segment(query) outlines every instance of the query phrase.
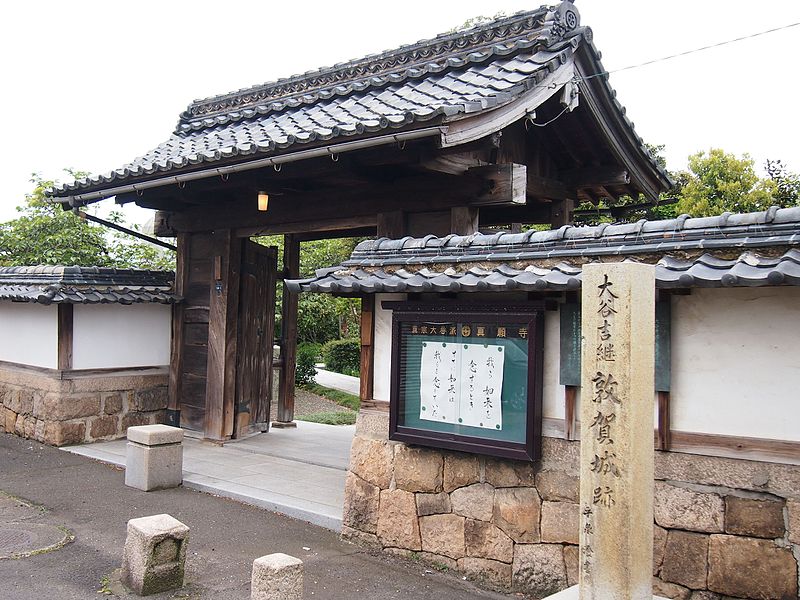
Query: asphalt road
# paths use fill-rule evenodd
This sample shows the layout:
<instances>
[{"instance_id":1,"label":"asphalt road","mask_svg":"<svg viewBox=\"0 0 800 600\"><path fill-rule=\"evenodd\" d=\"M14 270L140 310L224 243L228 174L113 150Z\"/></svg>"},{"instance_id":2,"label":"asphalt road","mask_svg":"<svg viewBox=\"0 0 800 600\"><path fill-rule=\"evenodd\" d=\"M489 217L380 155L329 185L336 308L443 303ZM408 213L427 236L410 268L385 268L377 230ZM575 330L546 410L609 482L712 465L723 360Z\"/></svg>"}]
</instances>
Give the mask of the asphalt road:
<instances>
[{"instance_id":1,"label":"asphalt road","mask_svg":"<svg viewBox=\"0 0 800 600\"><path fill-rule=\"evenodd\" d=\"M252 560L267 553L282 552L301 558L305 565L305 598L326 599L468 600L509 598L495 593L481 590L455 574L432 571L420 563L369 552L340 540L334 532L232 501L182 488L146 493L124 486L124 471L7 434L0 434L0 487L2 491L42 506L44 510L35 521L68 528L76 539L59 550L19 559L0 560L0 596L5 600L85 600L105 597L97 592L104 588L118 598L137 598L114 583L121 560L127 519L167 512L191 528L187 560L186 586L182 590L155 595L149 598L231 599L248 600Z\"/></svg>"}]
</instances>

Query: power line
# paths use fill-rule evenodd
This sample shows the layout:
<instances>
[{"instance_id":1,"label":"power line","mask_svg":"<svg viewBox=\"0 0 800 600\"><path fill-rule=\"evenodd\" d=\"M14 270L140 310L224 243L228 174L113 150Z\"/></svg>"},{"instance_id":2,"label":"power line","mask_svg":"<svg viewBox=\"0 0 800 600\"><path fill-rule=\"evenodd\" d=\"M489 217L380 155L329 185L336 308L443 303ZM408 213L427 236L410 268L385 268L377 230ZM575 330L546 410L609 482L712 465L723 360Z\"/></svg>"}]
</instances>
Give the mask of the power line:
<instances>
[{"instance_id":1,"label":"power line","mask_svg":"<svg viewBox=\"0 0 800 600\"><path fill-rule=\"evenodd\" d=\"M581 80L586 80L611 74L638 68L688 55L743 41L769 34L799 26L800 22L795 22L790 24L736 38L704 46L640 63L581 77Z\"/></svg>"},{"instance_id":2,"label":"power line","mask_svg":"<svg viewBox=\"0 0 800 600\"><path fill-rule=\"evenodd\" d=\"M607 76L611 74L634 69L689 55L727 45L743 41L800 26L800 22L795 22L786 25L743 36L696 48L670 55L611 70L605 70L601 72L583 76L575 76L571 82L575 84L595 78ZM545 123L535 123L531 117L529 120L530 124L539 127L544 127L554 122L559 118L567 111L568 106L557 115ZM553 83L533 87L550 87L554 89L558 86Z\"/></svg>"}]
</instances>

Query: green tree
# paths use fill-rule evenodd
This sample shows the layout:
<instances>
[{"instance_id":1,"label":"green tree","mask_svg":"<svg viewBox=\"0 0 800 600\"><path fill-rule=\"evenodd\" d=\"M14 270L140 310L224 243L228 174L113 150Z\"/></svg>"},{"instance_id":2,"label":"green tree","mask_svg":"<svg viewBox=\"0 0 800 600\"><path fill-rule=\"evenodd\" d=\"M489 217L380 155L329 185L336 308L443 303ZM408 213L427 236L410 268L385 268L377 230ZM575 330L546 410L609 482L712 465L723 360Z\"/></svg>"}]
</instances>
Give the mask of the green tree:
<instances>
[{"instance_id":1,"label":"green tree","mask_svg":"<svg viewBox=\"0 0 800 600\"><path fill-rule=\"evenodd\" d=\"M55 182L43 180L37 173L31 178L35 188L26 197L25 205L16 208L22 215L14 220L0 224L0 262L4 266L27 265L58 265L111 266L114 262L110 254L104 231L99 227L91 225L77 216L46 200L45 192Z\"/></svg>"},{"instance_id":2,"label":"green tree","mask_svg":"<svg viewBox=\"0 0 800 600\"><path fill-rule=\"evenodd\" d=\"M771 179L761 179L755 172L753 159L746 154L739 158L720 149L712 149L707 152L699 152L689 157L689 170L685 184L680 191L677 207L678 213L686 213L695 217L717 215L727 211L738 213L765 210L775 203L777 185Z\"/></svg>"},{"instance_id":3,"label":"green tree","mask_svg":"<svg viewBox=\"0 0 800 600\"><path fill-rule=\"evenodd\" d=\"M298 342L310 342L322 344L333 339L357 335L360 315L360 299L339 297L324 293L301 293L298 300ZM339 238L302 242L300 250L300 276L304 278L313 276L316 270L338 265L347 259L361 238ZM256 237L256 242L266 246L274 246L278 248L279 268L282 269L283 243L283 235ZM278 284L276 314L280 315L282 296L282 286Z\"/></svg>"},{"instance_id":4,"label":"green tree","mask_svg":"<svg viewBox=\"0 0 800 600\"><path fill-rule=\"evenodd\" d=\"M16 219L0 224L0 266L39 265L71 265L128 268L174 269L175 254L170 251L115 231L87 222L72 212L63 210L61 205L47 200L46 193L56 182L42 179L37 173L32 175L34 190L26 196L25 204L16 208L21 215ZM122 224L122 213L112 213L111 220ZM75 178L83 177L84 173L68 171Z\"/></svg>"},{"instance_id":5,"label":"green tree","mask_svg":"<svg viewBox=\"0 0 800 600\"><path fill-rule=\"evenodd\" d=\"M161 270L176 270L176 252L136 238L117 231L111 230L109 244L109 250L115 262L115 266L123 266L130 268ZM124 224L122 213L114 210L110 215L108 220L120 224ZM127 224L126 227L140 233L141 227L136 224Z\"/></svg>"},{"instance_id":6,"label":"green tree","mask_svg":"<svg viewBox=\"0 0 800 600\"><path fill-rule=\"evenodd\" d=\"M800 205L800 176L796 173L789 171L788 167L780 160L774 160L766 159L765 168L770 179L774 183L776 188L774 196L776 205L784 207Z\"/></svg>"}]
</instances>

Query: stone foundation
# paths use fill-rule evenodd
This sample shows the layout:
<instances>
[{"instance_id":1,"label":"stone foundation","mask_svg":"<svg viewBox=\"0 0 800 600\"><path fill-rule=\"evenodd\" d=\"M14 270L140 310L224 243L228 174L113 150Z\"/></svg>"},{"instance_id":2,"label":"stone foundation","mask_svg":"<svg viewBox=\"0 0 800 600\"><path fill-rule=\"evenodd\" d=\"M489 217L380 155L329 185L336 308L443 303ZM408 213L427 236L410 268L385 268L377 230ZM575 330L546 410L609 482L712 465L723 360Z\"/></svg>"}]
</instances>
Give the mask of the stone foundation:
<instances>
[{"instance_id":1,"label":"stone foundation","mask_svg":"<svg viewBox=\"0 0 800 600\"><path fill-rule=\"evenodd\" d=\"M40 370L4 365L0 367L0 430L54 446L69 445L124 437L128 427L164 422L167 399L168 375L166 369L104 371L92 373L73 373L50 370Z\"/></svg>"},{"instance_id":2,"label":"stone foundation","mask_svg":"<svg viewBox=\"0 0 800 600\"><path fill-rule=\"evenodd\" d=\"M388 414L364 411L359 416L347 479L342 536L352 541L459 571L492 587L547 596L578 582L578 483L579 443L545 437L540 465L411 446L388 441ZM797 597L800 550L800 466L662 452L655 453L654 593L669 598L704 600L734 598L783 600Z\"/></svg>"}]
</instances>

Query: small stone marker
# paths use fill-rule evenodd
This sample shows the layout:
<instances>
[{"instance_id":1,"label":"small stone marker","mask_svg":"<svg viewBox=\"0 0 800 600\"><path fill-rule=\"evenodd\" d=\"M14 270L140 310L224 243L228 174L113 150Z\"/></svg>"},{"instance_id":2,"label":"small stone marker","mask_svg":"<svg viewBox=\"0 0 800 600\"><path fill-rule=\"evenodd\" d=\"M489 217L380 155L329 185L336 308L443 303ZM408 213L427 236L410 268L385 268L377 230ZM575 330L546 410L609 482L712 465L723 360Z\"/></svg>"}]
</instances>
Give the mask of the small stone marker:
<instances>
[{"instance_id":1,"label":"small stone marker","mask_svg":"<svg viewBox=\"0 0 800 600\"><path fill-rule=\"evenodd\" d=\"M148 425L127 428L127 440L125 485L146 491L176 487L182 484L182 449L183 429L164 425Z\"/></svg>"},{"instance_id":2,"label":"small stone marker","mask_svg":"<svg viewBox=\"0 0 800 600\"><path fill-rule=\"evenodd\" d=\"M127 526L127 536L124 550L122 570L122 582L140 595L148 595L182 587L184 577L186 549L188 542L189 528L166 513L129 520Z\"/></svg>"},{"instance_id":3,"label":"small stone marker","mask_svg":"<svg viewBox=\"0 0 800 600\"><path fill-rule=\"evenodd\" d=\"M655 278L653 266L640 263L584 264L582 274L582 337L581 436L579 585L550 596L550 600L578 598L582 600L652 600L654 429L654 395Z\"/></svg>"},{"instance_id":4,"label":"small stone marker","mask_svg":"<svg viewBox=\"0 0 800 600\"><path fill-rule=\"evenodd\" d=\"M251 583L251 600L303 600L303 563L300 559L281 553L274 553L256 559L253 564Z\"/></svg>"}]
</instances>

